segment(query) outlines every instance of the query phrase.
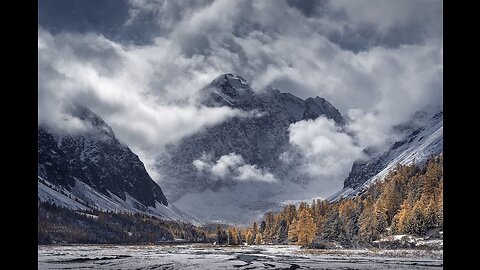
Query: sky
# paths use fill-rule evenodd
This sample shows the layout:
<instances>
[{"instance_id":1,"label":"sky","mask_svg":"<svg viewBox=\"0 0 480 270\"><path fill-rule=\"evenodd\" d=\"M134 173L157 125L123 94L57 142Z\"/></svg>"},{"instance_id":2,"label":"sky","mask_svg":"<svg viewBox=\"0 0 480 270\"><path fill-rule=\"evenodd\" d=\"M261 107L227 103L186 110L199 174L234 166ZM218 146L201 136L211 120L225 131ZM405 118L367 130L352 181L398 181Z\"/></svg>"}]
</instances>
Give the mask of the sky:
<instances>
[{"instance_id":1,"label":"sky","mask_svg":"<svg viewBox=\"0 0 480 270\"><path fill-rule=\"evenodd\" d=\"M302 98L320 96L332 103L347 120L346 128L353 137L348 136L326 119L299 122L290 126L290 142L299 148L307 159L306 170L330 183L324 194L335 192L340 188L355 159L360 157L362 148L381 144L394 135L391 128L408 120L417 110L440 110L443 106L443 1L430 0L404 1L365 0L349 1L306 0L302 1L284 0L241 1L225 0L181 0L173 1L151 0L112 1L72 0L68 1L40 0L38 11L38 122L57 126L74 133L84 129L80 121L68 115L66 108L73 103L82 104L100 116L111 126L119 140L128 145L141 159L154 180L162 182L153 164L162 147L242 113L226 107L210 108L200 106L196 101L197 92L221 73L235 73L248 80L256 91L271 86ZM238 166L255 172L255 163ZM274 180L268 174L261 172L265 179ZM242 160L232 154L228 159Z\"/></svg>"}]
</instances>

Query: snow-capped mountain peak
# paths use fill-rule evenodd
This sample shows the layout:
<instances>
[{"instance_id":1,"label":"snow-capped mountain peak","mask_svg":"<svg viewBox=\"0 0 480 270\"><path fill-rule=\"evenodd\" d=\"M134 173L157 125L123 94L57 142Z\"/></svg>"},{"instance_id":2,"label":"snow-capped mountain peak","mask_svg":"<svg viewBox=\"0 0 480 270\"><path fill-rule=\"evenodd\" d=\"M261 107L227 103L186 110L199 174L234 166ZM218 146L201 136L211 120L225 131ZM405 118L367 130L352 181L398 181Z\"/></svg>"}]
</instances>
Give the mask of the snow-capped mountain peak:
<instances>
[{"instance_id":1,"label":"snow-capped mountain peak","mask_svg":"<svg viewBox=\"0 0 480 270\"><path fill-rule=\"evenodd\" d=\"M227 220L231 222L247 222L253 215L266 210L275 204L273 197L288 192L287 183L306 183L314 179L300 171L297 165L282 159L282 154L292 149L289 139L289 128L291 124L304 120L312 120L322 116L333 120L340 126L344 124L344 119L338 110L326 100L319 97L303 99L289 93L285 93L273 88L268 88L264 91L255 91L247 81L240 76L231 74L222 74L201 90L202 105L213 107L225 106L246 112L259 112L250 116L236 117L184 138L180 142L166 146L166 153L161 153L156 165L158 170L162 175L162 184L168 198L180 208L201 218L213 220ZM210 209L227 209L231 207L237 210L238 214L214 211Z\"/></svg>"}]
</instances>

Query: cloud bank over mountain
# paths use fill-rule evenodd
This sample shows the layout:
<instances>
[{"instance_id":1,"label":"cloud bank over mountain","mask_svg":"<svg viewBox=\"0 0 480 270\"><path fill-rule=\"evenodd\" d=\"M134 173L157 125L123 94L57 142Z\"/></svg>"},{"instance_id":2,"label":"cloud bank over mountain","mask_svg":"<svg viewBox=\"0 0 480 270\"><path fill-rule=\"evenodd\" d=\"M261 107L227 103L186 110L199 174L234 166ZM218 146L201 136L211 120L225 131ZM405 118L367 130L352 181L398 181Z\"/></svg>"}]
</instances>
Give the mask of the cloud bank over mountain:
<instances>
[{"instance_id":1,"label":"cloud bank over mountain","mask_svg":"<svg viewBox=\"0 0 480 270\"><path fill-rule=\"evenodd\" d=\"M175 143L185 137L244 113L227 107L212 108L200 105L197 101L198 91L221 73L231 72L243 76L258 90L271 86L303 98L319 96L329 100L347 119L345 130L354 135L353 140L323 119L293 124L290 130L292 144L297 145L305 158L305 166L315 174L325 176L335 183L331 188L340 186L352 163L364 146L381 143L392 135L391 127L408 120L415 111L427 108L434 110L443 107L443 29L441 1L282 1L153 1L111 1L40 1L38 35L38 104L39 122L47 122L77 133L84 129L82 122L69 115L66 108L73 102L86 106L99 115L111 126L118 138L141 157L153 179L159 180L154 164L156 156L166 144ZM273 180L253 164L238 163L233 167L226 166L240 179L242 175L259 175ZM213 172L221 172L220 167L225 160L214 160L204 166ZM331 145L339 146L340 151L331 156ZM308 164L316 164L316 169Z\"/></svg>"}]
</instances>

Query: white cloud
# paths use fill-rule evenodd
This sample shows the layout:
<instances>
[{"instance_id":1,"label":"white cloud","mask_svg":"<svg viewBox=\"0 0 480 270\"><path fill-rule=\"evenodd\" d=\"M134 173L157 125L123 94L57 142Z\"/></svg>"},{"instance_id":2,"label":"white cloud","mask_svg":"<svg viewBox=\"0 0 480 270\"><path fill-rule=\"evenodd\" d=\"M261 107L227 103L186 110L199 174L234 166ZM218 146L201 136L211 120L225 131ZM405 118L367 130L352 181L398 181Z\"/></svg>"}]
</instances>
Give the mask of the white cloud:
<instances>
[{"instance_id":1,"label":"white cloud","mask_svg":"<svg viewBox=\"0 0 480 270\"><path fill-rule=\"evenodd\" d=\"M301 151L305 158L304 170L311 174L327 181L339 182L337 179L344 179L348 173L353 162L361 156L362 148L354 144L352 138L348 135L342 132L339 127L335 125L335 122L324 117L320 117L314 120L302 121L292 124L289 129L290 133L290 143L298 147Z\"/></svg>"},{"instance_id":2,"label":"white cloud","mask_svg":"<svg viewBox=\"0 0 480 270\"><path fill-rule=\"evenodd\" d=\"M116 135L139 155L156 181L155 160L163 146L235 116L248 116L256 115L225 108L207 108L195 104L197 91L221 73L234 72L251 81L256 90L271 85L285 92L290 92L302 98L320 96L331 102L348 120L345 129L355 134L355 142L325 119L299 122L291 126L291 141L306 159L306 167L311 174L318 176L318 183L326 183L321 189L333 189L339 187L361 149L372 144L379 144L392 136L390 127L408 120L415 111L429 107L442 108L443 80L442 1L398 2L331 1L315 9L311 16L306 16L299 10L282 1L150 1L132 0L130 14L125 24L130 26L143 21L152 15L151 28L154 42L145 46L126 45L119 41L115 42L98 33L63 33L53 35L39 26L38 38L39 96L38 104L39 122L48 121L72 130L82 130L82 123L63 112L72 101L84 104L110 124ZM246 164L232 153L221 160L198 159L193 165L198 169L238 181L273 181L274 176L253 164ZM283 158L295 157L286 153ZM349 47L360 47L360 52Z\"/></svg>"},{"instance_id":3,"label":"white cloud","mask_svg":"<svg viewBox=\"0 0 480 270\"><path fill-rule=\"evenodd\" d=\"M196 105L188 102L183 104L175 103L173 98L163 100L164 95L155 93L165 91L180 91L185 86L184 95L195 92L202 83L194 83L190 85L177 77L170 78L170 82L165 81L166 87L161 89L162 84L154 85L157 71L155 65L147 60L154 55L144 55L138 51L125 48L100 36L92 34L82 35L67 34L54 36L39 28L38 46L39 54L39 98L38 102L39 122L55 123L61 126L70 123L78 125L78 121L74 122L64 109L73 102L85 105L98 114L112 127L120 139L137 150L159 150L164 145L194 133L207 126L210 126L242 113L227 107L211 108Z\"/></svg>"},{"instance_id":4,"label":"white cloud","mask_svg":"<svg viewBox=\"0 0 480 270\"><path fill-rule=\"evenodd\" d=\"M242 156L235 153L230 153L230 154L221 156L216 162L212 162L210 156L204 154L201 158L193 161L193 164L198 171L210 174L215 181L223 181L230 182L228 181L241 182L276 182L278 181L273 174L264 169L258 168L257 165L246 164Z\"/></svg>"}]
</instances>

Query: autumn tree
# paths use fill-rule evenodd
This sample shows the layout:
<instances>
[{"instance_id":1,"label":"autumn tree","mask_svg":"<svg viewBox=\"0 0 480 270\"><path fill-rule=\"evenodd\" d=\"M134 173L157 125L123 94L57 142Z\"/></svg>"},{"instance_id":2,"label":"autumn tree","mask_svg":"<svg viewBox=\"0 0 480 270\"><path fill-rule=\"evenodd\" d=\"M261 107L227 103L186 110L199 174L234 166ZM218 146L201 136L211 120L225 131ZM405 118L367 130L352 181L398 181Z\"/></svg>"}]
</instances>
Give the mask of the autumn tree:
<instances>
[{"instance_id":1,"label":"autumn tree","mask_svg":"<svg viewBox=\"0 0 480 270\"><path fill-rule=\"evenodd\" d=\"M297 231L298 239L297 244L302 246L306 246L310 244L315 240L316 234L316 229L314 221L312 216L308 208L302 208L304 209L300 210L297 225Z\"/></svg>"},{"instance_id":2,"label":"autumn tree","mask_svg":"<svg viewBox=\"0 0 480 270\"><path fill-rule=\"evenodd\" d=\"M407 200L405 200L402 204L399 211L394 217L394 222L395 226L394 227L395 233L403 234L407 232L407 226L410 219L411 211L411 207Z\"/></svg>"},{"instance_id":3,"label":"autumn tree","mask_svg":"<svg viewBox=\"0 0 480 270\"><path fill-rule=\"evenodd\" d=\"M247 230L246 237L245 235L246 243L249 245L253 245L254 243L254 238L253 233L249 230Z\"/></svg>"},{"instance_id":4,"label":"autumn tree","mask_svg":"<svg viewBox=\"0 0 480 270\"><path fill-rule=\"evenodd\" d=\"M436 216L436 226L443 229L443 180L442 178L439 182L438 189L437 187L436 200L437 209Z\"/></svg>"},{"instance_id":5,"label":"autumn tree","mask_svg":"<svg viewBox=\"0 0 480 270\"><path fill-rule=\"evenodd\" d=\"M359 236L360 240L368 242L375 240L379 237L378 222L376 213L375 208L371 201L368 199L364 201L364 209L361 214L359 218Z\"/></svg>"},{"instance_id":6,"label":"autumn tree","mask_svg":"<svg viewBox=\"0 0 480 270\"><path fill-rule=\"evenodd\" d=\"M275 235L274 226L275 221L274 214L270 211L265 214L265 227L262 233L263 239L263 241L272 242L273 237L274 233Z\"/></svg>"},{"instance_id":7,"label":"autumn tree","mask_svg":"<svg viewBox=\"0 0 480 270\"><path fill-rule=\"evenodd\" d=\"M229 229L227 235L227 244L230 245L234 245L235 243L234 236L232 232L233 231Z\"/></svg>"},{"instance_id":8,"label":"autumn tree","mask_svg":"<svg viewBox=\"0 0 480 270\"><path fill-rule=\"evenodd\" d=\"M256 237L255 238L255 244L258 245L262 244L263 240L262 239L262 235L261 233L257 233Z\"/></svg>"},{"instance_id":9,"label":"autumn tree","mask_svg":"<svg viewBox=\"0 0 480 270\"><path fill-rule=\"evenodd\" d=\"M292 223L289 225L288 234L288 240L291 242L296 243L298 240L298 234L297 219L293 219Z\"/></svg>"}]
</instances>

